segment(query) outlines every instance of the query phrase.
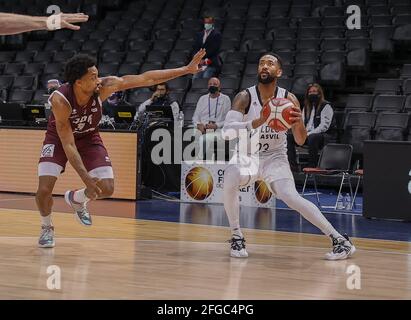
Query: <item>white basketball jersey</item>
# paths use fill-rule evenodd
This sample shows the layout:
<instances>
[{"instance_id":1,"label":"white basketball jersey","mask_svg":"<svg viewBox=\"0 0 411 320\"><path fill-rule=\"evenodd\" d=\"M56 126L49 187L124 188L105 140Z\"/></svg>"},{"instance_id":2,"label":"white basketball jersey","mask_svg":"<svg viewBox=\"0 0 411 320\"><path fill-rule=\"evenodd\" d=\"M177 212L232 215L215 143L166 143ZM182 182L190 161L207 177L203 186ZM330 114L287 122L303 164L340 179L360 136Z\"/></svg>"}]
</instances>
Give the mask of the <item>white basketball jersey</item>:
<instances>
[{"instance_id":1,"label":"white basketball jersey","mask_svg":"<svg viewBox=\"0 0 411 320\"><path fill-rule=\"evenodd\" d=\"M268 156L274 153L287 155L287 140L286 131L282 131L278 132L268 126L268 125L264 124L256 129L252 130L251 136L255 137L250 139L253 144L257 143L258 144L250 149L261 156ZM259 118L262 107L262 102L258 92L257 86L254 86L247 89L250 95L250 106L248 112L244 116L243 121L250 121ZM276 87L276 92L273 92L276 98L287 98L288 93L286 89L280 87ZM258 135L258 138L253 135Z\"/></svg>"}]
</instances>

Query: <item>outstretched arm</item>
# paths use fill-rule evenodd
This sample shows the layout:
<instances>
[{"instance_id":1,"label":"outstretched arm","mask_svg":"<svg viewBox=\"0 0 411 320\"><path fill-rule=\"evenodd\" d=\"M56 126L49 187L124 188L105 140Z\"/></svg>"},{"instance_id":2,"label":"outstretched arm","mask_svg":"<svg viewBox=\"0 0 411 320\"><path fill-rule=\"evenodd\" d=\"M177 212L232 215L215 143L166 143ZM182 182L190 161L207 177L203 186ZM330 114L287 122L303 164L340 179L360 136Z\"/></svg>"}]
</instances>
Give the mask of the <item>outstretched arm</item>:
<instances>
[{"instance_id":1,"label":"outstretched arm","mask_svg":"<svg viewBox=\"0 0 411 320\"><path fill-rule=\"evenodd\" d=\"M73 24L74 23L86 22L89 17L82 13L67 14L63 13L53 15L49 17L45 16L31 16L6 13L0 13L0 35L10 35L39 30L55 30L65 28L73 30L78 30L81 28ZM46 21L51 21L49 26Z\"/></svg>"},{"instance_id":2,"label":"outstretched arm","mask_svg":"<svg viewBox=\"0 0 411 320\"><path fill-rule=\"evenodd\" d=\"M196 54L188 65L186 66L174 69L157 70L149 71L139 75L126 75L122 77L116 77L114 76L102 78L102 86L100 90L100 97L102 101L108 98L112 93L129 89L141 87L147 87L171 80L178 77L189 74L194 74L200 71L199 66L201 60L205 56L206 52L203 48L196 53Z\"/></svg>"},{"instance_id":3,"label":"outstretched arm","mask_svg":"<svg viewBox=\"0 0 411 320\"><path fill-rule=\"evenodd\" d=\"M307 137L307 132L304 123L302 119L302 115L299 102L295 95L290 92L289 92L288 96L288 100L290 100L294 105L293 107L294 111L292 111L292 116L290 119L293 123L291 128L294 138L295 142L300 146L304 144Z\"/></svg>"},{"instance_id":4,"label":"outstretched arm","mask_svg":"<svg viewBox=\"0 0 411 320\"><path fill-rule=\"evenodd\" d=\"M95 199L100 195L101 191L97 185L97 180L92 178L85 167L81 157L76 146L72 128L69 120L72 110L69 104L62 97L57 94L53 94L50 99L50 100L55 118L57 132L63 147L65 153L69 162L78 174L87 187L87 196L91 199Z\"/></svg>"}]
</instances>

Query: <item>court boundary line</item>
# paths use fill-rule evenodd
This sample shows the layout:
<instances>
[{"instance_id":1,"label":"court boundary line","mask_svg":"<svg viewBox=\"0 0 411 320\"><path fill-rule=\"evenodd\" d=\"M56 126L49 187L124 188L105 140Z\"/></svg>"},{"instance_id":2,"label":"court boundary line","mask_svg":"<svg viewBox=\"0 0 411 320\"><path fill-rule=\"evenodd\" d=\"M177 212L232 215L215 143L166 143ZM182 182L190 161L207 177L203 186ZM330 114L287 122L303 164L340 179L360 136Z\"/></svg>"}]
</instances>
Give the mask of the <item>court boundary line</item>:
<instances>
[{"instance_id":1,"label":"court boundary line","mask_svg":"<svg viewBox=\"0 0 411 320\"><path fill-rule=\"evenodd\" d=\"M132 239L124 238L126 239L114 238L106 238L68 237L57 237L57 239L76 240L92 240L99 241L103 240L108 241L125 241L154 242L177 243L209 244L207 245L218 244L216 243L222 244L226 242L215 241L217 242L207 241L199 241L177 240L171 240L139 239ZM323 247L301 246L297 245L293 246L289 245L276 245L256 243L251 243L250 246L267 247L292 248L310 249L319 250L328 249ZM398 252L392 251L386 251L365 249L361 249L357 248L357 251L362 251L374 253L378 253L391 254L398 255L411 256L411 253ZM32 239L37 240L37 237L31 236L24 236L20 237L16 236L0 236L0 240L3 239L7 239L11 240L16 239ZM40 248L34 245L34 248L43 249L41 250L54 249L52 248Z\"/></svg>"}]
</instances>

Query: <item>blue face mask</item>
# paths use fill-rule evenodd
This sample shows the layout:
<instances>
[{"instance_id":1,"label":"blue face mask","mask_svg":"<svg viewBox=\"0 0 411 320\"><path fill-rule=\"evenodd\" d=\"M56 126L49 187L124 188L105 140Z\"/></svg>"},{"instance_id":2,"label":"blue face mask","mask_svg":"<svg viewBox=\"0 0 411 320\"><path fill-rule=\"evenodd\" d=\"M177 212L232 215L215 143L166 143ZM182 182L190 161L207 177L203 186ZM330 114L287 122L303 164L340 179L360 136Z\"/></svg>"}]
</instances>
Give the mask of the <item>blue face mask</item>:
<instances>
[{"instance_id":1,"label":"blue face mask","mask_svg":"<svg viewBox=\"0 0 411 320\"><path fill-rule=\"evenodd\" d=\"M210 30L213 28L213 24L204 24L204 26L205 30L209 31Z\"/></svg>"}]
</instances>

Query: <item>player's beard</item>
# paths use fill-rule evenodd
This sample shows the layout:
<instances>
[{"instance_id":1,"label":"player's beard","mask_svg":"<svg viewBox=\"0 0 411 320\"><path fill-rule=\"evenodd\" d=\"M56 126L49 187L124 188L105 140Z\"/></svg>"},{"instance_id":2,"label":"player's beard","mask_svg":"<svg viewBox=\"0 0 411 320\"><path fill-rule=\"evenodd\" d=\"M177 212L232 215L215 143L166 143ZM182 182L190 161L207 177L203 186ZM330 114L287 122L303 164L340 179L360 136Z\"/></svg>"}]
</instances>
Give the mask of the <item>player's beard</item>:
<instances>
[{"instance_id":1,"label":"player's beard","mask_svg":"<svg viewBox=\"0 0 411 320\"><path fill-rule=\"evenodd\" d=\"M268 84L274 82L276 79L276 77L269 74L266 78L262 78L260 73L258 76L258 82L264 84Z\"/></svg>"}]
</instances>

